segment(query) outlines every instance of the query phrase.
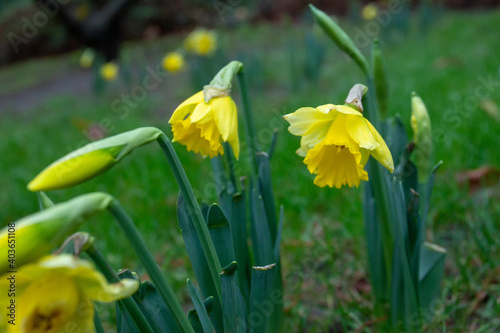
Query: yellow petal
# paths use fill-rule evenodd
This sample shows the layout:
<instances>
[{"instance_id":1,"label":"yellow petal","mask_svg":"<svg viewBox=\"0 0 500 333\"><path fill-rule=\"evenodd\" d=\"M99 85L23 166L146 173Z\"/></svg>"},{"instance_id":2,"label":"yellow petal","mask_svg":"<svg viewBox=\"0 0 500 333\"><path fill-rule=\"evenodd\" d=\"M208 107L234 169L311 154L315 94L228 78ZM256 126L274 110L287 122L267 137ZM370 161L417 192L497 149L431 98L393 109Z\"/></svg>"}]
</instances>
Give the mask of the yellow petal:
<instances>
[{"instance_id":1,"label":"yellow petal","mask_svg":"<svg viewBox=\"0 0 500 333\"><path fill-rule=\"evenodd\" d=\"M293 113L285 115L284 117L290 124L288 129L291 134L298 136L303 136L308 134L316 130L320 127L323 126L327 127L336 116L334 113L325 113L315 108L309 107L304 107L297 110Z\"/></svg>"},{"instance_id":2,"label":"yellow petal","mask_svg":"<svg viewBox=\"0 0 500 333\"><path fill-rule=\"evenodd\" d=\"M221 134L223 141L234 141L238 134L238 120L237 109L235 104L233 100L230 96L215 98L211 100L212 107L214 111L214 119L218 128L220 134Z\"/></svg>"},{"instance_id":3,"label":"yellow petal","mask_svg":"<svg viewBox=\"0 0 500 333\"><path fill-rule=\"evenodd\" d=\"M213 111L212 102L213 104L212 99L209 103L201 102L197 104L192 113L190 116L190 119L192 123L201 123L206 122L213 119Z\"/></svg>"},{"instance_id":4,"label":"yellow petal","mask_svg":"<svg viewBox=\"0 0 500 333\"><path fill-rule=\"evenodd\" d=\"M239 137L237 135L236 138L233 140L229 141L230 146L231 145L234 155L237 160L239 159L240 147Z\"/></svg>"},{"instance_id":5,"label":"yellow petal","mask_svg":"<svg viewBox=\"0 0 500 333\"><path fill-rule=\"evenodd\" d=\"M362 116L362 113L356 110L351 107L344 105L335 105L334 107L336 111L344 114L348 114L356 116Z\"/></svg>"},{"instance_id":6,"label":"yellow petal","mask_svg":"<svg viewBox=\"0 0 500 333\"><path fill-rule=\"evenodd\" d=\"M42 191L59 189L75 185L94 177L94 176L107 170L113 166L116 162L115 157L122 147L111 147L113 148L102 149L90 152L82 155L72 154L66 156L62 159L56 161L47 167L28 184L29 191Z\"/></svg>"},{"instance_id":7,"label":"yellow petal","mask_svg":"<svg viewBox=\"0 0 500 333\"><path fill-rule=\"evenodd\" d=\"M344 185L348 185L350 187L354 186L358 187L361 180L368 180L368 173L363 169L364 165L357 163L357 160L362 160L361 153L352 154L348 149L333 145L326 145L323 141L308 152L304 161L310 172L316 174L314 184L320 187L326 186L340 188Z\"/></svg>"},{"instance_id":8,"label":"yellow petal","mask_svg":"<svg viewBox=\"0 0 500 333\"><path fill-rule=\"evenodd\" d=\"M197 104L205 100L204 99L203 91L200 91L189 98L179 105L175 110L172 116L168 122L172 124L177 121L183 120L187 117L186 116L193 112L193 111Z\"/></svg>"},{"instance_id":9,"label":"yellow petal","mask_svg":"<svg viewBox=\"0 0 500 333\"><path fill-rule=\"evenodd\" d=\"M386 144L384 140L378 132L368 120L365 120L371 132L375 139L380 145L376 149L371 151L371 155L380 163L392 173L394 170L394 164L393 160L392 155Z\"/></svg>"},{"instance_id":10,"label":"yellow petal","mask_svg":"<svg viewBox=\"0 0 500 333\"><path fill-rule=\"evenodd\" d=\"M346 128L348 133L353 140L362 148L369 150L373 150L379 147L379 143L376 141L369 128L364 117L360 117L351 115L348 115L346 119Z\"/></svg>"}]
</instances>

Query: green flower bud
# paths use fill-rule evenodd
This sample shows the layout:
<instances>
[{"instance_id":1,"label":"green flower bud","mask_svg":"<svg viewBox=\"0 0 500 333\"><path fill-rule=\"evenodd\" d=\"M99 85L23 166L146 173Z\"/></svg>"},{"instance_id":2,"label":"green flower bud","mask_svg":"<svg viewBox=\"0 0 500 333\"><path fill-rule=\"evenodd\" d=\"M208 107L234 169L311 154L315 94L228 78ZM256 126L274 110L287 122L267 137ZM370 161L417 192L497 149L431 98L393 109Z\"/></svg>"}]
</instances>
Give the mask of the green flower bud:
<instances>
[{"instance_id":1,"label":"green flower bud","mask_svg":"<svg viewBox=\"0 0 500 333\"><path fill-rule=\"evenodd\" d=\"M427 109L422 99L414 92L412 94L412 104L411 125L414 135L415 149L412 154L412 160L418 168L419 178L419 182L423 183L427 181L432 167L432 162L431 158L433 149L431 122Z\"/></svg>"}]
</instances>

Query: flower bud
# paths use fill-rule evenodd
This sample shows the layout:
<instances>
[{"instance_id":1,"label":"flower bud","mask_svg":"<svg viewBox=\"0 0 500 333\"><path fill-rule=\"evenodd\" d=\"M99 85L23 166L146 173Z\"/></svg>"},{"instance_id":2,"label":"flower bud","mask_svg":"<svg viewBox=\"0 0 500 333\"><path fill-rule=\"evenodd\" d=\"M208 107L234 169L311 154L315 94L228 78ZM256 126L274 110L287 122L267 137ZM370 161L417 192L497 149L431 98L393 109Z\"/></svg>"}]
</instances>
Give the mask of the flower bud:
<instances>
[{"instance_id":1,"label":"flower bud","mask_svg":"<svg viewBox=\"0 0 500 333\"><path fill-rule=\"evenodd\" d=\"M412 160L418 168L419 178L419 182L423 183L428 179L432 165L431 157L433 149L431 122L427 109L422 99L414 92L412 94L412 104L411 125L414 135L415 149L412 154Z\"/></svg>"}]
</instances>

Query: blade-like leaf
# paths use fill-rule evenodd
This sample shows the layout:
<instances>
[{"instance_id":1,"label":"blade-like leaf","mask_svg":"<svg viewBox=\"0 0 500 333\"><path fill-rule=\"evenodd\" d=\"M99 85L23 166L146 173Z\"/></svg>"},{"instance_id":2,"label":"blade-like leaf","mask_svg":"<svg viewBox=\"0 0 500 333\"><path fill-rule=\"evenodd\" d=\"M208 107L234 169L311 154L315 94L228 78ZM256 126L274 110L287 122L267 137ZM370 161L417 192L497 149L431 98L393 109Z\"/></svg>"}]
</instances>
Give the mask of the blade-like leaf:
<instances>
[{"instance_id":1,"label":"blade-like leaf","mask_svg":"<svg viewBox=\"0 0 500 333\"><path fill-rule=\"evenodd\" d=\"M224 322L225 332L243 333L247 332L247 327L245 303L237 284L237 277L236 273L238 266L236 262L232 262L222 270L221 277L222 291L224 315Z\"/></svg>"},{"instance_id":2,"label":"blade-like leaf","mask_svg":"<svg viewBox=\"0 0 500 333\"><path fill-rule=\"evenodd\" d=\"M248 324L250 333L257 333L268 332L269 323L269 319L276 310L277 303L276 296L279 293L281 298L281 290L277 291L273 290L276 265L274 264L263 266L253 267L252 274L251 293L250 300L249 319Z\"/></svg>"},{"instance_id":3,"label":"blade-like leaf","mask_svg":"<svg viewBox=\"0 0 500 333\"><path fill-rule=\"evenodd\" d=\"M204 333L213 333L213 327L199 291L193 284L190 279L187 279L187 284L189 293L194 305Z\"/></svg>"},{"instance_id":4,"label":"blade-like leaf","mask_svg":"<svg viewBox=\"0 0 500 333\"><path fill-rule=\"evenodd\" d=\"M212 322L215 328L216 332L220 333L224 332L221 302L217 297L217 293L211 277L210 270L198 237L192 220L187 209L183 196L179 194L177 206L179 227L180 226L185 245L199 286L202 294L206 298L210 296L215 296L215 303L212 315Z\"/></svg>"}]
</instances>

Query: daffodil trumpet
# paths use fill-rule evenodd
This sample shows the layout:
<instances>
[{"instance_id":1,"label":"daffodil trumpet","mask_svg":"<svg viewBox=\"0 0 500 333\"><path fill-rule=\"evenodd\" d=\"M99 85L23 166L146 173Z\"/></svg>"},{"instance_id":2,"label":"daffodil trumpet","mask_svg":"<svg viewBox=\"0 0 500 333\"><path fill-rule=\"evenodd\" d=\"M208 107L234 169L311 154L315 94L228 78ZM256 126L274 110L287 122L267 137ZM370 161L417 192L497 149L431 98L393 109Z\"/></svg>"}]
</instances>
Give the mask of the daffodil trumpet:
<instances>
[{"instance_id":1,"label":"daffodil trumpet","mask_svg":"<svg viewBox=\"0 0 500 333\"><path fill-rule=\"evenodd\" d=\"M0 331L9 333L20 332L40 333L45 332L57 332L66 330L70 327L84 333L94 333L94 308L93 301L104 302L111 302L131 296L139 288L139 282L131 279L124 279L117 283L109 284L101 273L97 272L89 261L76 258L68 254L55 256L51 255L21 267L15 275L17 307L15 325L7 324L7 317L3 315L0 321ZM11 275L7 274L0 279L0 288L8 291ZM9 301L7 293L1 293L0 299L4 305Z\"/></svg>"}]
</instances>

